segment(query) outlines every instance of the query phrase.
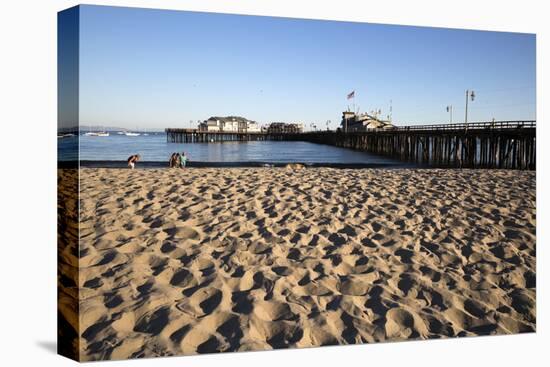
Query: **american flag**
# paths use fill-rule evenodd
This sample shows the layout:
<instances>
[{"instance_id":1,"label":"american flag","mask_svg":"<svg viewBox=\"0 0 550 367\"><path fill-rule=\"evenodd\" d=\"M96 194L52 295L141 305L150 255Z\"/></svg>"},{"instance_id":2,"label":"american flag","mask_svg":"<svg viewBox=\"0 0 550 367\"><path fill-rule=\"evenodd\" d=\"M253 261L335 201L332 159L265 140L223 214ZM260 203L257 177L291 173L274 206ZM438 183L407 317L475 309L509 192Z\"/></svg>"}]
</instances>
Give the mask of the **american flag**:
<instances>
[{"instance_id":1,"label":"american flag","mask_svg":"<svg viewBox=\"0 0 550 367\"><path fill-rule=\"evenodd\" d=\"M347 95L347 98L348 100L354 98L355 94L355 91L353 91Z\"/></svg>"}]
</instances>

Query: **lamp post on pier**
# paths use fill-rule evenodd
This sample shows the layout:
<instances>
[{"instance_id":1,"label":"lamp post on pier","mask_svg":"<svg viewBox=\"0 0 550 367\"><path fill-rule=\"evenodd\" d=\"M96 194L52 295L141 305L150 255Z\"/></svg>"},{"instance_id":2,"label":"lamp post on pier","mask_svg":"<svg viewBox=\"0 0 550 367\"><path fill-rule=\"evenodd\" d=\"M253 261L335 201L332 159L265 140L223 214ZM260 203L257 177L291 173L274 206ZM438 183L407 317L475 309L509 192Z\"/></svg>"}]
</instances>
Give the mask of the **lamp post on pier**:
<instances>
[{"instance_id":1,"label":"lamp post on pier","mask_svg":"<svg viewBox=\"0 0 550 367\"><path fill-rule=\"evenodd\" d=\"M446 107L446 111L450 113L450 123L452 123L453 117L452 119L453 111L453 107L452 105L449 105Z\"/></svg>"},{"instance_id":2,"label":"lamp post on pier","mask_svg":"<svg viewBox=\"0 0 550 367\"><path fill-rule=\"evenodd\" d=\"M474 100L475 98L475 93L474 91L466 90L466 96L465 115L465 124L469 123L468 122L468 103L469 97L473 103Z\"/></svg>"}]
</instances>

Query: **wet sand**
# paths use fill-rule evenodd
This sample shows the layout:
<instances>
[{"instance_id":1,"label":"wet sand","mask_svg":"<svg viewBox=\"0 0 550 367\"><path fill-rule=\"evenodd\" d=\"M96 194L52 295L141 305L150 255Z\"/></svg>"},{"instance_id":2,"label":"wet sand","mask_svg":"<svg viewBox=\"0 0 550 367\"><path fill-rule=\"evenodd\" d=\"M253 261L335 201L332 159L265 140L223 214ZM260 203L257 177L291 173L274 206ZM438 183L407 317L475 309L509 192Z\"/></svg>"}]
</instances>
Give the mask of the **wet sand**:
<instances>
[{"instance_id":1,"label":"wet sand","mask_svg":"<svg viewBox=\"0 0 550 367\"><path fill-rule=\"evenodd\" d=\"M486 170L360 169L209 168L128 170L84 168L80 173L80 340L82 360L93 360L343 344L528 332L536 328L535 289L535 172Z\"/></svg>"}]
</instances>

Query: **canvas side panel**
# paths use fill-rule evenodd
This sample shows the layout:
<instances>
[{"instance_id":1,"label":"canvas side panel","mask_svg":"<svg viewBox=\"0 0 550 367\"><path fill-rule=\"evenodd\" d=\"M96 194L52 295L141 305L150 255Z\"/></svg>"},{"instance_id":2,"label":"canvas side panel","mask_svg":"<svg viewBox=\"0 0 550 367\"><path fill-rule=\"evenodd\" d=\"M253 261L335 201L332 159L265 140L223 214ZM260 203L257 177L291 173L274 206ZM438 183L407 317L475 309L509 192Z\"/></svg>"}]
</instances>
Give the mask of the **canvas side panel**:
<instances>
[{"instance_id":1,"label":"canvas side panel","mask_svg":"<svg viewBox=\"0 0 550 367\"><path fill-rule=\"evenodd\" d=\"M58 180L58 199L57 203L58 217L58 244L57 281L58 287L57 339L58 353L74 360L79 360L79 309L78 305L79 297L79 230L78 197L79 111L78 99L79 81L79 7L74 7L58 13L58 164L57 174Z\"/></svg>"}]
</instances>

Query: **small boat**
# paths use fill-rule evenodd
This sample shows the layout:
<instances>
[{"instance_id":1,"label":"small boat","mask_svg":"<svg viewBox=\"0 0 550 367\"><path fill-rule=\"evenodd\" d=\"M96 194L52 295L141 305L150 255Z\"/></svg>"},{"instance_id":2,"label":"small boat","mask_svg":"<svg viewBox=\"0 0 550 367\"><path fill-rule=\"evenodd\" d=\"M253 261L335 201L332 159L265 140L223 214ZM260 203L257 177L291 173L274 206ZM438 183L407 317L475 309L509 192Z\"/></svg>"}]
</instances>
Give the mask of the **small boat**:
<instances>
[{"instance_id":1,"label":"small boat","mask_svg":"<svg viewBox=\"0 0 550 367\"><path fill-rule=\"evenodd\" d=\"M119 135L123 135L126 134L122 131L118 131L117 134Z\"/></svg>"},{"instance_id":2,"label":"small boat","mask_svg":"<svg viewBox=\"0 0 550 367\"><path fill-rule=\"evenodd\" d=\"M90 136L105 137L109 136L109 133L105 131L92 131L92 130L91 126L90 129L87 133L83 134L86 136Z\"/></svg>"},{"instance_id":3,"label":"small boat","mask_svg":"<svg viewBox=\"0 0 550 367\"><path fill-rule=\"evenodd\" d=\"M128 136L139 136L140 134L141 133L129 132L125 132L125 135Z\"/></svg>"}]
</instances>

